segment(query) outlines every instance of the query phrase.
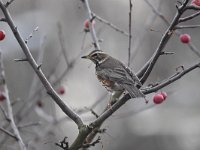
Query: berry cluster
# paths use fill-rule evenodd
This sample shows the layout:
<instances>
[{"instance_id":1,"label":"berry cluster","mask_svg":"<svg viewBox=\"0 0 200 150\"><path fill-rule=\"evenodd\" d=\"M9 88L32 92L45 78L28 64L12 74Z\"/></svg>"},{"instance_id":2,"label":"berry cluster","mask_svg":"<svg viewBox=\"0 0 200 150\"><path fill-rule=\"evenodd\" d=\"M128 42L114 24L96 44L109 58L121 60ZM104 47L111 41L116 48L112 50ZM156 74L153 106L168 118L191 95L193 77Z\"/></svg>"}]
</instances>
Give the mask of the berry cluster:
<instances>
[{"instance_id":1,"label":"berry cluster","mask_svg":"<svg viewBox=\"0 0 200 150\"><path fill-rule=\"evenodd\" d=\"M167 97L167 93L165 92L159 92L161 93L156 93L153 97L153 102L156 104L161 104Z\"/></svg>"}]
</instances>

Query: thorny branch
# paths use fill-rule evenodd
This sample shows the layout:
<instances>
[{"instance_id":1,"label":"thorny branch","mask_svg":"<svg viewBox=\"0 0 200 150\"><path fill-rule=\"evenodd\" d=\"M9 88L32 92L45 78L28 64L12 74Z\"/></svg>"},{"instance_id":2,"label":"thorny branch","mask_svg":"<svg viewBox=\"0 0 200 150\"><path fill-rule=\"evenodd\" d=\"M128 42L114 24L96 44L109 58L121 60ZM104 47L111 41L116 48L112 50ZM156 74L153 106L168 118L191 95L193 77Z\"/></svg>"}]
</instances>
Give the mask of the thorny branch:
<instances>
[{"instance_id":1,"label":"thorny branch","mask_svg":"<svg viewBox=\"0 0 200 150\"><path fill-rule=\"evenodd\" d=\"M176 26L175 29L183 29L190 28L188 29L195 28L199 28L200 26L200 25L184 25L180 26Z\"/></svg>"}]
</instances>

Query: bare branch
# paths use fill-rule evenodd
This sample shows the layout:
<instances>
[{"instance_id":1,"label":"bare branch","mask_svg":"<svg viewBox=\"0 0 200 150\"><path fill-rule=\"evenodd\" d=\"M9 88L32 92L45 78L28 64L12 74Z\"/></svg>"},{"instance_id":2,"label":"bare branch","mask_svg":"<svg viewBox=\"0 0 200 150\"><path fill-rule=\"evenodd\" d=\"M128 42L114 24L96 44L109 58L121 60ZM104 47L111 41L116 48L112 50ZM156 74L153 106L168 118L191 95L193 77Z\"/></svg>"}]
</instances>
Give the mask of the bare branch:
<instances>
[{"instance_id":1,"label":"bare branch","mask_svg":"<svg viewBox=\"0 0 200 150\"><path fill-rule=\"evenodd\" d=\"M200 10L200 7L198 6L190 5L186 7L185 6L184 11L187 10Z\"/></svg>"},{"instance_id":2,"label":"bare branch","mask_svg":"<svg viewBox=\"0 0 200 150\"><path fill-rule=\"evenodd\" d=\"M179 19L181 15L178 11L174 18L172 22L168 28L165 32L161 39L161 40L156 50L153 55L149 60L142 68L138 73L139 74L137 74L140 79L141 77L141 83L144 83L150 74L161 53L162 53L162 51L166 45L171 36L172 36L174 27L175 27L178 22L178 18Z\"/></svg>"},{"instance_id":3,"label":"bare branch","mask_svg":"<svg viewBox=\"0 0 200 150\"><path fill-rule=\"evenodd\" d=\"M19 125L18 126L19 129L30 127L35 126L41 125L43 123L39 122L30 122L30 123Z\"/></svg>"},{"instance_id":4,"label":"bare branch","mask_svg":"<svg viewBox=\"0 0 200 150\"><path fill-rule=\"evenodd\" d=\"M129 0L129 36L128 49L128 66L130 66L130 62L131 52L131 47L132 33L131 29L132 27L132 2L133 1Z\"/></svg>"},{"instance_id":5,"label":"bare branch","mask_svg":"<svg viewBox=\"0 0 200 150\"><path fill-rule=\"evenodd\" d=\"M188 29L195 28L199 28L200 26L200 25L185 25L181 26L176 26L175 29L187 29L190 28Z\"/></svg>"},{"instance_id":6,"label":"bare branch","mask_svg":"<svg viewBox=\"0 0 200 150\"><path fill-rule=\"evenodd\" d=\"M158 15L161 13L156 9L155 9L151 3L146 0L143 0L149 3L146 3L150 5L150 8L152 8L152 11L162 19L166 25L169 25L169 23L165 18L163 15ZM200 57L200 53L193 43L191 42L189 43L188 44L188 45L191 51L195 53L198 57ZM200 13L200 11L198 11L198 12L190 16L184 18L180 18L178 22L181 23L181 22L189 20L199 15ZM181 32L180 32L176 30L177 31L174 31L178 37L179 36L181 35Z\"/></svg>"},{"instance_id":7,"label":"bare branch","mask_svg":"<svg viewBox=\"0 0 200 150\"><path fill-rule=\"evenodd\" d=\"M129 32L128 34L127 32L122 30L118 27L112 23L102 18L96 14L92 12L92 16L96 17L94 18L103 23L104 23L109 26L113 29L117 31L118 32L119 32L128 37L129 36Z\"/></svg>"},{"instance_id":8,"label":"bare branch","mask_svg":"<svg viewBox=\"0 0 200 150\"><path fill-rule=\"evenodd\" d=\"M160 89L174 82L182 77L186 74L194 70L195 69L200 67L200 62L199 62L195 63L195 64L191 66L186 69L185 69L180 72L178 72L170 77L166 80L159 84L157 84L153 87L150 88L146 90L144 89L145 90L140 90L145 94L147 94L158 91Z\"/></svg>"},{"instance_id":9,"label":"bare branch","mask_svg":"<svg viewBox=\"0 0 200 150\"><path fill-rule=\"evenodd\" d=\"M13 138L17 141L19 140L14 134L5 129L1 127L0 126L0 130L9 136Z\"/></svg>"},{"instance_id":10,"label":"bare branch","mask_svg":"<svg viewBox=\"0 0 200 150\"><path fill-rule=\"evenodd\" d=\"M6 116L8 117L6 118L9 118L11 126L13 130L16 137L17 137L17 141L21 150L26 150L25 144L24 143L22 139L18 129L15 123L13 115L13 112L9 96L7 86L5 83L4 85L2 85L4 89L5 99L6 97L7 111L8 111ZM0 72L1 76L5 79L3 80L6 81L5 78L5 74L3 64L3 58L1 52L0 55Z\"/></svg>"},{"instance_id":11,"label":"bare branch","mask_svg":"<svg viewBox=\"0 0 200 150\"><path fill-rule=\"evenodd\" d=\"M41 69L38 69L38 66L31 53L28 47L24 41L21 35L18 31L12 19L10 14L7 9L4 5L2 1L2 0L0 2L0 7L2 10L2 11L4 14L8 24L13 32L16 39L21 47L23 51L26 56L26 57L29 61L29 63L33 69L40 79L45 88L46 88L47 92L52 98L59 106L65 114L69 116L77 125L80 128L83 124L83 123L80 117L74 112L72 110L69 106L65 104L56 92L52 87L48 80L46 78L44 74Z\"/></svg>"},{"instance_id":12,"label":"bare branch","mask_svg":"<svg viewBox=\"0 0 200 150\"><path fill-rule=\"evenodd\" d=\"M161 18L162 18L162 19L167 25L171 24L169 22L162 13L157 10L148 0L144 0L146 3L152 10L155 14Z\"/></svg>"},{"instance_id":13,"label":"bare branch","mask_svg":"<svg viewBox=\"0 0 200 150\"><path fill-rule=\"evenodd\" d=\"M194 18L200 15L200 11L197 12L189 16L182 18L179 19L179 23L184 22L185 22Z\"/></svg>"},{"instance_id":14,"label":"bare branch","mask_svg":"<svg viewBox=\"0 0 200 150\"><path fill-rule=\"evenodd\" d=\"M5 119L9 122L11 121L9 117L8 116L8 115L2 106L0 104L0 108L3 114Z\"/></svg>"},{"instance_id":15,"label":"bare branch","mask_svg":"<svg viewBox=\"0 0 200 150\"><path fill-rule=\"evenodd\" d=\"M181 6L177 6L177 12L175 16L170 24L168 28L165 32L161 39L161 40L156 50L152 56L149 60L142 68L137 74L140 79L142 84L146 81L152 70L159 57L160 56L168 41L174 32L175 28L175 27L179 22L179 20L182 14L188 9L185 8L189 7L187 5L189 1L190 0L186 0L179 5Z\"/></svg>"}]
</instances>

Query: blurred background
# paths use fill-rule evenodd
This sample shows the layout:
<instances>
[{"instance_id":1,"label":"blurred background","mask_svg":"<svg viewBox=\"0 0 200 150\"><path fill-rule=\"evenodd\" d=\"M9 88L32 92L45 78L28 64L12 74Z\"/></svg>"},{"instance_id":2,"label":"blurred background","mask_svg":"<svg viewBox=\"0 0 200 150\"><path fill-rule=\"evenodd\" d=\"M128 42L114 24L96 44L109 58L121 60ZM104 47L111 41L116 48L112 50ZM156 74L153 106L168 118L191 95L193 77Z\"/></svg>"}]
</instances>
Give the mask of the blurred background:
<instances>
[{"instance_id":1,"label":"blurred background","mask_svg":"<svg viewBox=\"0 0 200 150\"><path fill-rule=\"evenodd\" d=\"M95 118L88 109L94 104L98 104L92 109L99 115L108 103L109 96L106 91L97 80L95 75L94 66L91 62L79 58L93 50L94 50L90 33L84 31L84 21L88 18L88 14L83 4L80 0L16 0L8 7L13 19L24 39L27 39L32 32L34 36L28 40L28 45L32 53L38 64L42 64L42 69L49 80L60 95L63 101L79 113L86 123L92 122ZM153 104L152 99L155 92L146 96L150 103L146 104L143 99L134 99L129 101L115 113L101 127L107 129L105 134L100 134L102 141L90 150L118 150L123 149L130 150L134 149L141 150L200 150L200 111L199 90L200 80L199 75L200 71L197 69L186 75L181 79L162 89L169 94L165 102L159 105ZM0 30L4 30L6 34L5 40L0 42L0 48L4 58L4 65L6 73L6 80L12 103L16 122L18 126L23 139L29 150L50 150L61 149L53 143L60 141L67 135L69 144L73 142L78 133L77 127L73 122L69 120L61 110L46 93L43 87L30 66L27 62L15 62L14 59L24 58L24 55L6 22L0 22ZM132 22L132 30L131 69L137 72L151 56L157 47L164 32L168 27L162 19L152 11L146 0L133 1ZM198 56L192 52L188 45L181 43L178 36L174 35L167 44L165 51L175 52L175 54L160 57L148 80L145 85L158 82L163 80L175 73L177 67L183 65L187 67L199 60ZM122 30L128 33L128 24L129 0L89 0L90 7L94 13L113 24ZM128 56L128 37L124 34L118 32L109 26L95 19L95 27L98 37L101 41L100 46L102 50L127 64ZM148 0L148 2L170 22L171 22L176 12L176 0ZM0 133L0 149L5 150L17 150L18 145L13 139L1 132ZM192 43L198 50L200 46L199 29L181 29L180 32L190 34ZM0 116L0 126L4 127L8 130L11 130L1 111ZM199 17L183 24L194 25L200 23ZM5 102L0 102L1 106L6 108ZM192 10L183 15L186 16L192 13ZM0 16L2 19L3 15L0 11ZM38 27L38 32L34 30Z\"/></svg>"}]
</instances>

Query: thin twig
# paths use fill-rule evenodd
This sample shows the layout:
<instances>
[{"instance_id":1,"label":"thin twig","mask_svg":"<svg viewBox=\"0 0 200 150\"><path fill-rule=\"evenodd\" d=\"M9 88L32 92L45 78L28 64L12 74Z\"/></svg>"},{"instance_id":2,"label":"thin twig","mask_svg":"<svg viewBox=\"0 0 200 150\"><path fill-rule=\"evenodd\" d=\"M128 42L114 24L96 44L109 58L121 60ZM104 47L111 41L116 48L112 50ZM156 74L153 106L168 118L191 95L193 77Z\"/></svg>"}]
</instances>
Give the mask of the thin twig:
<instances>
[{"instance_id":1,"label":"thin twig","mask_svg":"<svg viewBox=\"0 0 200 150\"><path fill-rule=\"evenodd\" d=\"M179 23L184 22L185 22L194 18L200 15L200 11L197 12L189 16L182 18L179 19Z\"/></svg>"},{"instance_id":2,"label":"thin twig","mask_svg":"<svg viewBox=\"0 0 200 150\"><path fill-rule=\"evenodd\" d=\"M14 134L7 130L1 127L0 126L0 130L9 136L13 138L17 141L19 140Z\"/></svg>"},{"instance_id":3,"label":"thin twig","mask_svg":"<svg viewBox=\"0 0 200 150\"><path fill-rule=\"evenodd\" d=\"M9 119L8 115L2 106L1 104L0 107L0 108L3 114L5 119L9 122L10 122L10 117Z\"/></svg>"},{"instance_id":4,"label":"thin twig","mask_svg":"<svg viewBox=\"0 0 200 150\"><path fill-rule=\"evenodd\" d=\"M182 77L188 73L194 70L195 69L200 68L200 62L198 62L193 65L189 67L188 68L183 70L184 71L179 72L174 75L173 75L163 82L160 83L153 87L146 90L144 89L145 90L140 90L145 94L147 94L158 91L160 89L174 82Z\"/></svg>"},{"instance_id":5,"label":"thin twig","mask_svg":"<svg viewBox=\"0 0 200 150\"><path fill-rule=\"evenodd\" d=\"M180 26L176 26L175 29L185 29L190 28L188 29L195 28L199 28L200 26L200 25L184 25Z\"/></svg>"},{"instance_id":6,"label":"thin twig","mask_svg":"<svg viewBox=\"0 0 200 150\"><path fill-rule=\"evenodd\" d=\"M112 23L102 18L96 14L92 12L92 14L95 18L96 19L101 22L107 25L118 32L128 37L129 36L129 32L128 34L126 31L124 31Z\"/></svg>"},{"instance_id":7,"label":"thin twig","mask_svg":"<svg viewBox=\"0 0 200 150\"><path fill-rule=\"evenodd\" d=\"M128 44L129 42L128 47L128 66L130 66L130 62L131 52L131 47L132 33L131 29L132 27L132 2L133 1L129 0L129 40Z\"/></svg>"},{"instance_id":8,"label":"thin twig","mask_svg":"<svg viewBox=\"0 0 200 150\"><path fill-rule=\"evenodd\" d=\"M148 5L152 10L155 14L161 18L162 18L163 21L168 25L169 25L169 21L165 18L163 14L158 11L157 10L148 0L143 0L147 3L145 4L149 4Z\"/></svg>"},{"instance_id":9,"label":"thin twig","mask_svg":"<svg viewBox=\"0 0 200 150\"><path fill-rule=\"evenodd\" d=\"M30 122L30 123L19 125L18 126L19 129L25 128L33 126L37 126L43 124L40 122Z\"/></svg>"},{"instance_id":10,"label":"thin twig","mask_svg":"<svg viewBox=\"0 0 200 150\"><path fill-rule=\"evenodd\" d=\"M190 5L186 7L185 6L184 11L187 10L200 10L200 7L198 6ZM185 0L187 1L189 0Z\"/></svg>"},{"instance_id":11,"label":"thin twig","mask_svg":"<svg viewBox=\"0 0 200 150\"><path fill-rule=\"evenodd\" d=\"M61 24L60 22L57 23L58 31L58 35L61 48L61 50L63 54L66 64L69 65L69 61L67 56L65 44L64 45L65 41L64 43L64 38Z\"/></svg>"},{"instance_id":12,"label":"thin twig","mask_svg":"<svg viewBox=\"0 0 200 150\"><path fill-rule=\"evenodd\" d=\"M24 62L29 60L26 58L20 58L18 59L14 59L14 61L19 62Z\"/></svg>"},{"instance_id":13,"label":"thin twig","mask_svg":"<svg viewBox=\"0 0 200 150\"><path fill-rule=\"evenodd\" d=\"M94 28L94 26L92 26L92 22L94 18L92 15L92 10L91 12L90 6L88 0L84 0L82 1L85 5L88 13L89 21L90 19L89 24L89 28L91 35L91 36L93 40L93 44L95 48L95 49L100 50L100 47L97 36L96 37L96 32Z\"/></svg>"}]
</instances>

